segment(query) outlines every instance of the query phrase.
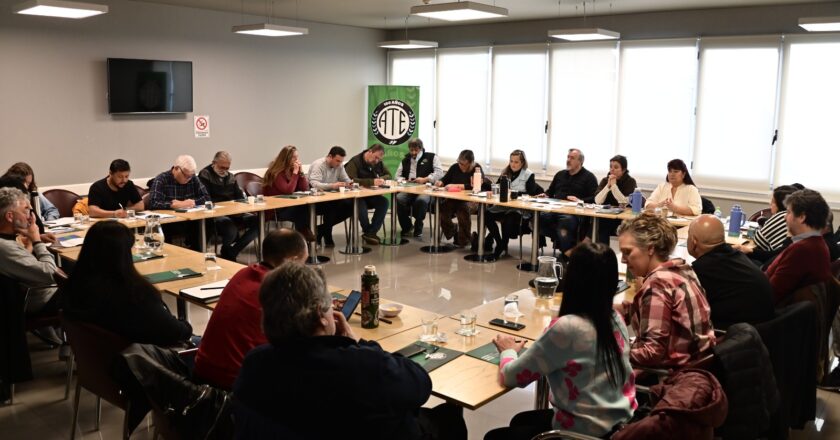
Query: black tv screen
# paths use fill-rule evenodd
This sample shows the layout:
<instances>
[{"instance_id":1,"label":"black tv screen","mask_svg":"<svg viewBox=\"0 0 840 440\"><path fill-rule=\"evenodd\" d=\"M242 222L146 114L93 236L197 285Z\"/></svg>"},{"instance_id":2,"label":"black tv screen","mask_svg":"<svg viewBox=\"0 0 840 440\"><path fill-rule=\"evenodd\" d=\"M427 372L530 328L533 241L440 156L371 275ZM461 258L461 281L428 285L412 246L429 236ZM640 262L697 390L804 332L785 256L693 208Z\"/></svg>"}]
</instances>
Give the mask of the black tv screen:
<instances>
[{"instance_id":1,"label":"black tv screen","mask_svg":"<svg viewBox=\"0 0 840 440\"><path fill-rule=\"evenodd\" d=\"M127 113L184 113L193 111L192 90L192 62L110 58L107 60L108 78L108 105L110 114Z\"/></svg>"}]
</instances>

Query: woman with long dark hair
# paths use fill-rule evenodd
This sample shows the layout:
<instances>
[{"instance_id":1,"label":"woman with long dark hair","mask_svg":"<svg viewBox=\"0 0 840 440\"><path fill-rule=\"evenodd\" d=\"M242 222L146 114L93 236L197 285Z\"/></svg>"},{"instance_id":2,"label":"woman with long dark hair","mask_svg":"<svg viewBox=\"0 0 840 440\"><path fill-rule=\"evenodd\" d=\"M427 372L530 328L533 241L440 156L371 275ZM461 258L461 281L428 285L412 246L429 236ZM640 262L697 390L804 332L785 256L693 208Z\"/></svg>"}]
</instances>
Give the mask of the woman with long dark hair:
<instances>
[{"instance_id":1,"label":"woman with long dark hair","mask_svg":"<svg viewBox=\"0 0 840 440\"><path fill-rule=\"evenodd\" d=\"M131 250L134 243L134 234L120 222L101 221L94 224L87 233L76 264L64 288L64 312L73 319L94 324L118 334L132 342L160 345L172 345L189 340L192 334L192 329L189 323L179 320L172 315L155 287L139 274L134 265Z\"/></svg>"},{"instance_id":2,"label":"woman with long dark hair","mask_svg":"<svg viewBox=\"0 0 840 440\"><path fill-rule=\"evenodd\" d=\"M547 378L551 391L549 399L552 409L528 411L513 417L510 427L490 431L484 439L529 439L538 433L552 429L564 429L587 435L601 437L611 432L617 424L628 421L636 408L634 377L630 365L628 331L622 319L612 308L618 276L616 254L608 246L598 243L584 243L575 248L570 257L563 299L559 314L542 336L523 352L524 344L508 335L498 335L494 341L501 354L499 382L504 386L523 387L542 377Z\"/></svg>"},{"instance_id":3,"label":"woman with long dark hair","mask_svg":"<svg viewBox=\"0 0 840 440\"><path fill-rule=\"evenodd\" d=\"M666 183L660 183L647 200L645 207L646 209L663 208L667 208L679 215L690 215L695 216L701 214L702 208L702 200L699 191L690 175L685 162L680 159L673 159L667 163L668 173L666 177Z\"/></svg>"}]
</instances>

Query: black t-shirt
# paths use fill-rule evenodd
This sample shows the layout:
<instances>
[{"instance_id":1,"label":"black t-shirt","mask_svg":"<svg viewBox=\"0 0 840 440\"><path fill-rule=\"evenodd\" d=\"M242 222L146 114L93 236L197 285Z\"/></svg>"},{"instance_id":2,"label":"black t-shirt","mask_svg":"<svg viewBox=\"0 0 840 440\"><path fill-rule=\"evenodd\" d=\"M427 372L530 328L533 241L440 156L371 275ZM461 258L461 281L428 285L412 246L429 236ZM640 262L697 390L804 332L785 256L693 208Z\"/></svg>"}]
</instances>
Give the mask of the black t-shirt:
<instances>
[{"instance_id":1,"label":"black t-shirt","mask_svg":"<svg viewBox=\"0 0 840 440\"><path fill-rule=\"evenodd\" d=\"M124 209L140 201L141 198L133 182L130 180L121 188L116 192L111 190L107 183L107 177L93 183L90 188L88 194L89 200L88 204L98 207L103 210L110 211L120 209L120 203Z\"/></svg>"}]
</instances>

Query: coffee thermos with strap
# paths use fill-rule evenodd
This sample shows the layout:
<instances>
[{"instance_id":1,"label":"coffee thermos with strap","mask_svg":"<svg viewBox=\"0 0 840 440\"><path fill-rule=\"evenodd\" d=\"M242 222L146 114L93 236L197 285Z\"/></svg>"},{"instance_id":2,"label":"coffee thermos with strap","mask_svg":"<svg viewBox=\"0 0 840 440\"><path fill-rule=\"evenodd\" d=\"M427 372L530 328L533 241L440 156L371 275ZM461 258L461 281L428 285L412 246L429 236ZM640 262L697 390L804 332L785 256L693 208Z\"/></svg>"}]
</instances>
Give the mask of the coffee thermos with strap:
<instances>
[{"instance_id":1,"label":"coffee thermos with strap","mask_svg":"<svg viewBox=\"0 0 840 440\"><path fill-rule=\"evenodd\" d=\"M510 183L508 177L503 175L499 180L499 202L507 202L509 199L509 189Z\"/></svg>"}]
</instances>

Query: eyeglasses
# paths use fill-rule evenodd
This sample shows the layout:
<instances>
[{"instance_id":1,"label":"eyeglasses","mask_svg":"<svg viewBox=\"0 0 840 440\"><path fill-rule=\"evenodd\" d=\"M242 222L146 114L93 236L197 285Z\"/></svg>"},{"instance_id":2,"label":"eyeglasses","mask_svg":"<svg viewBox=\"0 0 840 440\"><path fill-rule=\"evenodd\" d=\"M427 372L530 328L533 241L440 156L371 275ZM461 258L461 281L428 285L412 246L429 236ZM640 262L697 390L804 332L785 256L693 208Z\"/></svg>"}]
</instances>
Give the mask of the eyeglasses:
<instances>
[{"instance_id":1,"label":"eyeglasses","mask_svg":"<svg viewBox=\"0 0 840 440\"><path fill-rule=\"evenodd\" d=\"M183 168L181 167L177 167L180 171L183 176L187 179L191 179L194 175L194 173L191 173L187 171Z\"/></svg>"}]
</instances>

